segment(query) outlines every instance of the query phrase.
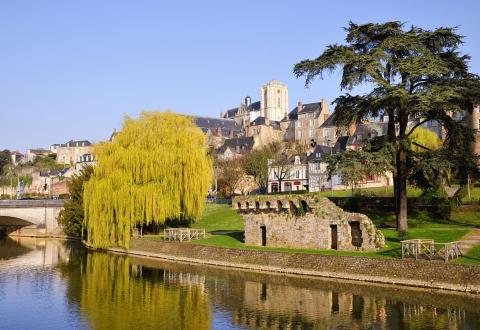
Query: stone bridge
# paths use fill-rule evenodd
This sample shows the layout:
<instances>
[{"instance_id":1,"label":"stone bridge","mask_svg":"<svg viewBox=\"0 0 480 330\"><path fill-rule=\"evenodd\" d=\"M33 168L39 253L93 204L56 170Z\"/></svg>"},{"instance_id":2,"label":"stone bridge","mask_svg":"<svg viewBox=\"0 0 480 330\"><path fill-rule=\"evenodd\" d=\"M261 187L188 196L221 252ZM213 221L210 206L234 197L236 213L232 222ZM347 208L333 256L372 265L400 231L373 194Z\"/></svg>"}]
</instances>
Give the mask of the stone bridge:
<instances>
[{"instance_id":1,"label":"stone bridge","mask_svg":"<svg viewBox=\"0 0 480 330\"><path fill-rule=\"evenodd\" d=\"M57 221L58 216L63 207L64 200L0 200L0 235L7 235L14 232L17 234L27 235L48 234L57 234L61 233L61 228L59 228Z\"/></svg>"}]
</instances>

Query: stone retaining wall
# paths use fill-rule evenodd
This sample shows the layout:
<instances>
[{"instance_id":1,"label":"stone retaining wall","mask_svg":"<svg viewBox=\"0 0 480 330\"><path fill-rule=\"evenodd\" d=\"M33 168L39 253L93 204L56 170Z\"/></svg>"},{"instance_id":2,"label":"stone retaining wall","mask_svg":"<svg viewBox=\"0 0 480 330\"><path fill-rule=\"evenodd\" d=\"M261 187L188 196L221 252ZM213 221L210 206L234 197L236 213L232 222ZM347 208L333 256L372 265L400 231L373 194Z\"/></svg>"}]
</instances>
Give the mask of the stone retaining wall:
<instances>
[{"instance_id":1,"label":"stone retaining wall","mask_svg":"<svg viewBox=\"0 0 480 330\"><path fill-rule=\"evenodd\" d=\"M273 252L213 247L189 243L167 242L156 241L145 239L132 239L130 250L116 249L108 249L113 252L117 252L166 260L251 270L331 278L415 287L468 292L480 294L480 266L447 264L443 262L417 260L401 260L377 258L336 256L315 254Z\"/></svg>"}]
</instances>

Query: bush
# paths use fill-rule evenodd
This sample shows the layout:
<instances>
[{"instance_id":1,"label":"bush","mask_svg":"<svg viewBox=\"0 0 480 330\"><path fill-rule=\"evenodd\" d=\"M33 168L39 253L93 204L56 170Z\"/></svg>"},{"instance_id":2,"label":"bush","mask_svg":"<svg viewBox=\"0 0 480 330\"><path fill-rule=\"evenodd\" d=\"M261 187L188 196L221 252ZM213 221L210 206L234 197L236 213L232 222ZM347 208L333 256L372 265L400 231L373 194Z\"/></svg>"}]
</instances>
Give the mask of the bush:
<instances>
[{"instance_id":1,"label":"bush","mask_svg":"<svg viewBox=\"0 0 480 330\"><path fill-rule=\"evenodd\" d=\"M84 183L89 180L93 172L93 167L87 166L82 169L79 176L74 176L68 183L69 193L72 198L65 200L64 207L59 216L59 223L63 226L65 233L69 236L78 237L82 237L82 232L84 217L83 197Z\"/></svg>"}]
</instances>

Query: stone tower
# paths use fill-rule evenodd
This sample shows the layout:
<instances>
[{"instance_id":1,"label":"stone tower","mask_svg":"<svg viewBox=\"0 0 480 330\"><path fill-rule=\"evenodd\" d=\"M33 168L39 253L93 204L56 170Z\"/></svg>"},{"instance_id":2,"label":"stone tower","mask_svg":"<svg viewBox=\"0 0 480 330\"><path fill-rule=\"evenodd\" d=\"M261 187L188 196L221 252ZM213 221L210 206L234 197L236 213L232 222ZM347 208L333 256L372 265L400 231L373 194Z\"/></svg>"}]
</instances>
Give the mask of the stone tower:
<instances>
[{"instance_id":1,"label":"stone tower","mask_svg":"<svg viewBox=\"0 0 480 330\"><path fill-rule=\"evenodd\" d=\"M270 80L266 85L262 86L260 91L261 101L260 110L261 116L269 119L275 121L281 121L288 113L288 87L283 83L277 80Z\"/></svg>"}]
</instances>

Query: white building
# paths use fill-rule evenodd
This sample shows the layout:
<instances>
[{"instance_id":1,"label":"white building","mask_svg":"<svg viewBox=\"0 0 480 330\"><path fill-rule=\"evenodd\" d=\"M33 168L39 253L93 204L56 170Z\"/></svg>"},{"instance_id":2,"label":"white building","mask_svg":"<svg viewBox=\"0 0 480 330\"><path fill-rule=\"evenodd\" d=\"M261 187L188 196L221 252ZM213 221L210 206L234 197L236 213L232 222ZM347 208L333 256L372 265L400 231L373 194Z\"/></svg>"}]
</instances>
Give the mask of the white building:
<instances>
[{"instance_id":1,"label":"white building","mask_svg":"<svg viewBox=\"0 0 480 330\"><path fill-rule=\"evenodd\" d=\"M308 169L305 156L295 156L280 164L275 163L271 160L268 161L268 193L277 192L286 192L308 190Z\"/></svg>"},{"instance_id":2,"label":"white building","mask_svg":"<svg viewBox=\"0 0 480 330\"><path fill-rule=\"evenodd\" d=\"M83 155L92 153L93 149L92 143L86 140L78 141L74 141L72 140L64 144L56 145L52 145L51 149L52 148L56 150L57 155L56 162L60 164L71 164L73 165L77 163Z\"/></svg>"}]
</instances>

